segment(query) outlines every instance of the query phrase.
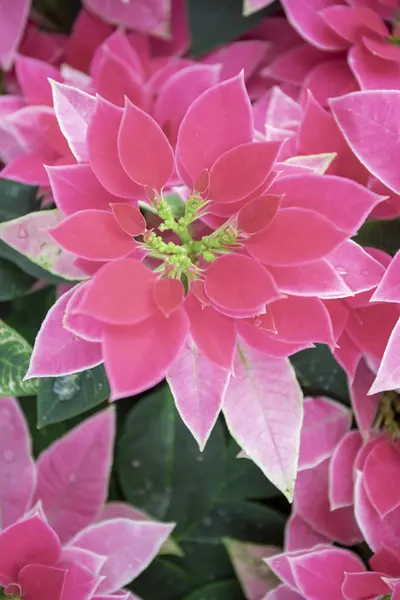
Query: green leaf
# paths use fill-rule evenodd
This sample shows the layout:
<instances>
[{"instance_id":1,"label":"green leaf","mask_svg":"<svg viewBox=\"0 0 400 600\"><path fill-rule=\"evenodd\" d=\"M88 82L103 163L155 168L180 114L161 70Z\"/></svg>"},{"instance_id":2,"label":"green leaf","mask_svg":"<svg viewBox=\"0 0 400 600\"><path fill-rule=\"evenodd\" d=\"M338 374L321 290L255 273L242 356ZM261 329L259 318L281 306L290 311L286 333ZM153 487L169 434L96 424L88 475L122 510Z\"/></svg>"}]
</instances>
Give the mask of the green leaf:
<instances>
[{"instance_id":1,"label":"green leaf","mask_svg":"<svg viewBox=\"0 0 400 600\"><path fill-rule=\"evenodd\" d=\"M33 445L33 454L36 457L44 450L70 430L72 428L72 424L66 422L60 423L38 430L37 427L37 415L36 398L34 397L19 398L19 402L27 420Z\"/></svg>"},{"instance_id":2,"label":"green leaf","mask_svg":"<svg viewBox=\"0 0 400 600\"><path fill-rule=\"evenodd\" d=\"M195 589L195 584L188 573L178 565L172 564L168 559L164 558L156 558L151 564L133 583L130 587L137 595L146 600L176 600L180 600Z\"/></svg>"},{"instance_id":3,"label":"green leaf","mask_svg":"<svg viewBox=\"0 0 400 600\"><path fill-rule=\"evenodd\" d=\"M276 12L279 6L278 2L275 2L270 6L248 17L244 17L242 13L243 7L243 0L188 0L187 2L192 54L197 58L242 35L251 29L267 16Z\"/></svg>"},{"instance_id":4,"label":"green leaf","mask_svg":"<svg viewBox=\"0 0 400 600\"><path fill-rule=\"evenodd\" d=\"M161 520L179 521L174 534L189 526L207 513L217 496L224 470L225 456L225 442L220 422L214 429L204 451L200 452L194 439L181 420L175 406L168 385L164 384L144 397L130 412L126 421L124 431L117 448L117 470L121 487L127 501Z\"/></svg>"},{"instance_id":5,"label":"green leaf","mask_svg":"<svg viewBox=\"0 0 400 600\"><path fill-rule=\"evenodd\" d=\"M9 327L6 323L0 320L0 396L29 396L35 394L37 389L37 380L22 381L27 372L32 350L28 343L13 329Z\"/></svg>"},{"instance_id":6,"label":"green leaf","mask_svg":"<svg viewBox=\"0 0 400 600\"><path fill-rule=\"evenodd\" d=\"M37 198L37 187L28 185L4 179L0 180L0 222L8 221L20 217L33 211L38 207Z\"/></svg>"},{"instance_id":7,"label":"green leaf","mask_svg":"<svg viewBox=\"0 0 400 600\"><path fill-rule=\"evenodd\" d=\"M8 301L18 297L26 295L35 283L35 279L22 271L19 267L12 263L3 259L0 259L0 301Z\"/></svg>"},{"instance_id":8,"label":"green leaf","mask_svg":"<svg viewBox=\"0 0 400 600\"><path fill-rule=\"evenodd\" d=\"M350 402L346 374L340 365L339 365L326 345L317 344L315 348L307 349L300 352L292 356L290 360L294 368L301 387L306 395L324 395L338 400L349 406Z\"/></svg>"},{"instance_id":9,"label":"green leaf","mask_svg":"<svg viewBox=\"0 0 400 600\"><path fill-rule=\"evenodd\" d=\"M33 5L35 9L50 21L49 25L53 24L65 32L69 33L78 14L81 4L79 0L33 0Z\"/></svg>"},{"instance_id":10,"label":"green leaf","mask_svg":"<svg viewBox=\"0 0 400 600\"><path fill-rule=\"evenodd\" d=\"M197 578L198 583L204 585L213 581L233 576L234 571L231 562L224 546L223 538L230 538L255 543L282 546L285 522L285 518L282 514L271 508L257 503L249 502L223 502L214 507L207 515L176 539L184 553L184 557L178 562L190 573Z\"/></svg>"},{"instance_id":11,"label":"green leaf","mask_svg":"<svg viewBox=\"0 0 400 600\"><path fill-rule=\"evenodd\" d=\"M353 239L362 246L369 246L383 250L394 256L400 248L400 219L394 219L396 220L373 221L368 221L362 226L357 235Z\"/></svg>"},{"instance_id":12,"label":"green leaf","mask_svg":"<svg viewBox=\"0 0 400 600\"><path fill-rule=\"evenodd\" d=\"M37 404L38 418L38 427L41 428L51 424L58 423L81 414L104 402L109 397L110 391L108 381L103 366L100 365L92 369L75 374L62 377L52 378L44 378L40 380L39 384Z\"/></svg>"},{"instance_id":13,"label":"green leaf","mask_svg":"<svg viewBox=\"0 0 400 600\"><path fill-rule=\"evenodd\" d=\"M46 287L21 298L16 298L12 304L11 312L5 320L9 326L13 328L32 345L43 321L48 311L55 302L56 292L55 287Z\"/></svg>"},{"instance_id":14,"label":"green leaf","mask_svg":"<svg viewBox=\"0 0 400 600\"><path fill-rule=\"evenodd\" d=\"M238 582L234 580L229 580L211 584L197 590L188 596L185 597L184 600L245 600L245 598Z\"/></svg>"},{"instance_id":15,"label":"green leaf","mask_svg":"<svg viewBox=\"0 0 400 600\"><path fill-rule=\"evenodd\" d=\"M268 480L262 472L251 460L244 458L236 458L241 449L232 438L229 444L225 470L225 475L219 495L220 500L232 501L250 499L266 499L280 496L281 492Z\"/></svg>"}]
</instances>

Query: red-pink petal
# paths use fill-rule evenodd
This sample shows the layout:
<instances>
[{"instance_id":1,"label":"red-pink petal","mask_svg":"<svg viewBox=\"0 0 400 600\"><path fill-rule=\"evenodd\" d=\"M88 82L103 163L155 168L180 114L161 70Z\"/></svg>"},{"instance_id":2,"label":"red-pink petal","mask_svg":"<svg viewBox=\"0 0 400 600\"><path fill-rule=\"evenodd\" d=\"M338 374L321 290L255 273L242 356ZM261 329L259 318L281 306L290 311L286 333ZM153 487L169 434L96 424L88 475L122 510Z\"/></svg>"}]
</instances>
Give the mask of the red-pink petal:
<instances>
[{"instance_id":1,"label":"red-pink petal","mask_svg":"<svg viewBox=\"0 0 400 600\"><path fill-rule=\"evenodd\" d=\"M346 573L352 572L356 573L365 569L364 565L360 558L355 554L345 549L328 547L328 548L293 557L291 563L295 579L298 584L299 591L309 600L316 600L322 596L330 600L335 600L342 597L341 587Z\"/></svg>"},{"instance_id":2,"label":"red-pink petal","mask_svg":"<svg viewBox=\"0 0 400 600\"><path fill-rule=\"evenodd\" d=\"M279 290L284 293L292 295L306 296L316 296L322 298L339 298L352 295L352 291L344 282L341 276L328 261L326 258L318 261L303 265L284 267L267 267L272 275Z\"/></svg>"},{"instance_id":3,"label":"red-pink petal","mask_svg":"<svg viewBox=\"0 0 400 600\"><path fill-rule=\"evenodd\" d=\"M17 582L18 574L20 570L24 565L32 563L55 564L61 555L61 543L52 528L37 514L17 522L1 532L0 539L1 567L1 575L11 582Z\"/></svg>"},{"instance_id":4,"label":"red-pink petal","mask_svg":"<svg viewBox=\"0 0 400 600\"><path fill-rule=\"evenodd\" d=\"M89 209L74 213L61 222L49 232L54 240L63 248L85 259L105 261L117 259L129 255L135 248L135 241L120 228L114 217L110 212Z\"/></svg>"},{"instance_id":5,"label":"red-pink petal","mask_svg":"<svg viewBox=\"0 0 400 600\"><path fill-rule=\"evenodd\" d=\"M110 193L126 198L139 198L144 196L144 192L143 188L132 181L123 168L120 161L117 142L119 130L123 116L123 109L119 108L100 97L96 97L96 104L92 118L87 131L87 139L90 164L96 176L100 182Z\"/></svg>"},{"instance_id":6,"label":"red-pink petal","mask_svg":"<svg viewBox=\"0 0 400 600\"><path fill-rule=\"evenodd\" d=\"M300 208L286 208L279 211L267 229L251 237L246 243L246 247L250 254L259 260L273 266L292 266L310 263L325 257L336 248L346 239L348 234L337 229L331 221L314 211Z\"/></svg>"},{"instance_id":7,"label":"red-pink petal","mask_svg":"<svg viewBox=\"0 0 400 600\"><path fill-rule=\"evenodd\" d=\"M143 321L149 317L156 309L152 294L152 289L155 276L153 272L140 262L134 259L125 258L114 262L109 263L100 269L87 287L85 294L75 311L86 314L106 323L117 325L131 325Z\"/></svg>"},{"instance_id":8,"label":"red-pink petal","mask_svg":"<svg viewBox=\"0 0 400 600\"><path fill-rule=\"evenodd\" d=\"M193 102L202 93L217 83L219 74L219 66L212 66L200 64L193 64L173 74L161 88L154 105L153 113L154 117L163 129L168 132L169 141L173 144L176 142L179 126L186 112Z\"/></svg>"},{"instance_id":9,"label":"red-pink petal","mask_svg":"<svg viewBox=\"0 0 400 600\"><path fill-rule=\"evenodd\" d=\"M139 185L146 186L159 192L168 182L174 171L174 153L165 135L158 124L146 113L134 105L127 99L118 137L118 151L122 166L130 178Z\"/></svg>"},{"instance_id":10,"label":"red-pink petal","mask_svg":"<svg viewBox=\"0 0 400 600\"><path fill-rule=\"evenodd\" d=\"M23 597L27 600L50 600L50 598L56 600L62 600L63 596L64 585L67 575L66 570L40 564L27 564L21 570L18 577L18 581L23 591ZM33 560L34 563L37 561Z\"/></svg>"},{"instance_id":11,"label":"red-pink petal","mask_svg":"<svg viewBox=\"0 0 400 600\"><path fill-rule=\"evenodd\" d=\"M217 159L226 151L252 140L253 128L251 107L244 83L243 76L240 74L233 78L214 86L199 96L192 104L186 113L179 130L177 144L177 155L183 167L188 180L184 182L191 187L193 183L205 169L210 169Z\"/></svg>"},{"instance_id":12,"label":"red-pink petal","mask_svg":"<svg viewBox=\"0 0 400 600\"><path fill-rule=\"evenodd\" d=\"M345 576L342 587L342 592L345 598L353 599L364 598L378 598L387 594L391 596L391 588L383 580L381 573L363 571L359 573L345 573Z\"/></svg>"},{"instance_id":13,"label":"red-pink petal","mask_svg":"<svg viewBox=\"0 0 400 600\"><path fill-rule=\"evenodd\" d=\"M277 332L277 338L286 342L316 342L325 343L330 345L334 345L334 335L329 313L324 304L320 299L312 297L289 296L272 304L270 308L273 315Z\"/></svg>"},{"instance_id":14,"label":"red-pink petal","mask_svg":"<svg viewBox=\"0 0 400 600\"><path fill-rule=\"evenodd\" d=\"M58 208L67 216L81 210L90 209L108 210L111 203L116 201L116 197L108 192L100 183L94 174L89 164L76 164L72 165L46 167L54 199Z\"/></svg>"},{"instance_id":15,"label":"red-pink petal","mask_svg":"<svg viewBox=\"0 0 400 600\"><path fill-rule=\"evenodd\" d=\"M163 313L165 317L169 317L183 302L185 293L184 286L180 280L174 279L160 278L155 281L153 287L153 296L156 304L159 309Z\"/></svg>"},{"instance_id":16,"label":"red-pink petal","mask_svg":"<svg viewBox=\"0 0 400 600\"><path fill-rule=\"evenodd\" d=\"M210 200L217 203L225 203L234 202L246 197L259 188L266 180L275 162L280 146L277 142L250 142L235 147L222 154L213 165L210 172L210 182L207 196Z\"/></svg>"},{"instance_id":17,"label":"red-pink petal","mask_svg":"<svg viewBox=\"0 0 400 600\"><path fill-rule=\"evenodd\" d=\"M112 400L138 394L154 386L164 378L170 366L178 354L188 334L188 322L184 309L177 309L167 318L160 312L154 314L150 318L135 325L127 327L121 327L108 325L105 330L103 349L105 365L112 391Z\"/></svg>"},{"instance_id":18,"label":"red-pink petal","mask_svg":"<svg viewBox=\"0 0 400 600\"><path fill-rule=\"evenodd\" d=\"M296 207L315 211L329 220L338 228L352 234L356 233L374 207L381 202L384 198L372 192L364 186L349 179L332 175L322 175L311 173L307 173L300 175L291 175L277 180L272 187L274 193L283 195L282 208Z\"/></svg>"},{"instance_id":19,"label":"red-pink petal","mask_svg":"<svg viewBox=\"0 0 400 600\"><path fill-rule=\"evenodd\" d=\"M125 232L131 236L137 236L145 232L146 226L146 221L140 210L133 206L128 204L118 203L112 203L111 207L114 217L119 225Z\"/></svg>"},{"instance_id":20,"label":"red-pink petal","mask_svg":"<svg viewBox=\"0 0 400 600\"><path fill-rule=\"evenodd\" d=\"M382 520L390 513L400 506L400 489L398 484L400 475L400 453L396 446L387 441L383 441L372 449L365 462L363 473L364 486L370 501Z\"/></svg>"},{"instance_id":21,"label":"red-pink petal","mask_svg":"<svg viewBox=\"0 0 400 600\"><path fill-rule=\"evenodd\" d=\"M362 437L358 431L350 431L338 444L333 454L329 467L329 498L331 509L333 510L347 506L352 506L354 501L353 492L354 494L354 481L353 479L354 465L357 454L362 445Z\"/></svg>"},{"instance_id":22,"label":"red-pink petal","mask_svg":"<svg viewBox=\"0 0 400 600\"><path fill-rule=\"evenodd\" d=\"M249 201L240 210L238 214L238 226L240 230L248 234L255 234L265 229L271 222L275 216L279 208L282 196L272 195L264 195Z\"/></svg>"},{"instance_id":23,"label":"red-pink petal","mask_svg":"<svg viewBox=\"0 0 400 600\"><path fill-rule=\"evenodd\" d=\"M268 356L275 358L283 358L307 348L313 347L313 344L305 342L290 343L282 342L276 339L277 336L248 323L241 319L238 323L238 332L243 338L249 346L264 353Z\"/></svg>"},{"instance_id":24,"label":"red-pink petal","mask_svg":"<svg viewBox=\"0 0 400 600\"><path fill-rule=\"evenodd\" d=\"M247 312L247 316L251 316L261 311L265 304L279 297L279 293L272 278L263 266L249 257L238 254L228 254L217 259L208 266L205 277L205 290L207 295L215 305L233 311L237 310Z\"/></svg>"},{"instance_id":25,"label":"red-pink petal","mask_svg":"<svg viewBox=\"0 0 400 600\"><path fill-rule=\"evenodd\" d=\"M193 293L189 293L185 301L185 309L189 318L191 335L200 352L204 354L206 358L217 365L231 371L236 348L236 344L237 336L235 320L222 314L210 306L202 305L200 301L195 297Z\"/></svg>"},{"instance_id":26,"label":"red-pink petal","mask_svg":"<svg viewBox=\"0 0 400 600\"><path fill-rule=\"evenodd\" d=\"M298 515L296 513L292 513L287 522L285 529L285 541L284 546L287 552L296 551L302 549L311 548L316 545L326 543L328 542L327 538L316 532Z\"/></svg>"}]
</instances>

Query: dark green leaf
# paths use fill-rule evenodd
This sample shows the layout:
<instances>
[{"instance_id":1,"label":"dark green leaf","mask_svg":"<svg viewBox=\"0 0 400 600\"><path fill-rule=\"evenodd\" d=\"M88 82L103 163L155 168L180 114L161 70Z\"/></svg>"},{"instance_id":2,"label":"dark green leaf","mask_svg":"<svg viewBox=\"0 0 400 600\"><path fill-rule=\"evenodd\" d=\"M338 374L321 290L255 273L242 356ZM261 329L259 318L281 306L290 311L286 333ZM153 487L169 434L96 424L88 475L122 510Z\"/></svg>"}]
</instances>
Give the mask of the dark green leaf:
<instances>
[{"instance_id":1,"label":"dark green leaf","mask_svg":"<svg viewBox=\"0 0 400 600\"><path fill-rule=\"evenodd\" d=\"M338 400L346 404L350 404L346 374L334 358L327 345L317 344L315 348L305 350L293 355L290 359L295 369L300 384L306 395L317 395L321 394Z\"/></svg>"},{"instance_id":2,"label":"dark green leaf","mask_svg":"<svg viewBox=\"0 0 400 600\"><path fill-rule=\"evenodd\" d=\"M92 369L79 373L56 378L46 378L40 380L38 394L38 427L41 428L51 424L61 422L81 414L98 405L105 401L109 397L110 391L106 375L103 366L101 365Z\"/></svg>"},{"instance_id":3,"label":"dark green leaf","mask_svg":"<svg viewBox=\"0 0 400 600\"><path fill-rule=\"evenodd\" d=\"M285 519L280 513L270 508L257 503L247 502L223 502L214 507L207 515L194 525L181 536L177 540L184 553L184 557L178 562L203 585L210 582L233 576L234 571L223 543L223 538L229 538L263 544L282 545Z\"/></svg>"},{"instance_id":4,"label":"dark green leaf","mask_svg":"<svg viewBox=\"0 0 400 600\"><path fill-rule=\"evenodd\" d=\"M275 12L279 6L278 2L275 2L270 6L250 16L246 17L242 16L243 4L243 0L189 0L187 1L192 54L197 58L236 38L244 34L255 26L266 16Z\"/></svg>"},{"instance_id":5,"label":"dark green leaf","mask_svg":"<svg viewBox=\"0 0 400 600\"><path fill-rule=\"evenodd\" d=\"M20 183L4 179L0 180L0 222L11 220L22 216L35 210L38 206L36 198L37 192L37 187L25 185Z\"/></svg>"},{"instance_id":6,"label":"dark green leaf","mask_svg":"<svg viewBox=\"0 0 400 600\"><path fill-rule=\"evenodd\" d=\"M55 26L66 32L69 32L81 6L80 0L33 0L33 5L35 9Z\"/></svg>"},{"instance_id":7,"label":"dark green leaf","mask_svg":"<svg viewBox=\"0 0 400 600\"><path fill-rule=\"evenodd\" d=\"M184 600L245 600L245 598L238 582L234 580L229 580L208 585L200 589L185 597Z\"/></svg>"},{"instance_id":8,"label":"dark green leaf","mask_svg":"<svg viewBox=\"0 0 400 600\"><path fill-rule=\"evenodd\" d=\"M25 398L20 398L19 401L23 410L29 426L31 438L33 443L33 453L36 458L40 453L70 430L72 426L72 424L68 422L59 423L39 430L37 428L37 418L36 397L27 397Z\"/></svg>"},{"instance_id":9,"label":"dark green leaf","mask_svg":"<svg viewBox=\"0 0 400 600\"><path fill-rule=\"evenodd\" d=\"M131 586L132 590L142 598L146 600L176 600L180 600L196 588L195 584L187 573L180 567L171 563L168 559L162 558L156 558L148 568L135 580Z\"/></svg>"},{"instance_id":10,"label":"dark green leaf","mask_svg":"<svg viewBox=\"0 0 400 600\"><path fill-rule=\"evenodd\" d=\"M37 334L44 319L48 311L55 301L55 287L46 287L22 298L18 298L13 301L10 315L5 319L8 325L12 327L30 343L33 345Z\"/></svg>"},{"instance_id":11,"label":"dark green leaf","mask_svg":"<svg viewBox=\"0 0 400 600\"><path fill-rule=\"evenodd\" d=\"M6 260L0 258L0 302L11 300L18 297L26 295L35 283L35 279L23 271L16 265Z\"/></svg>"},{"instance_id":12,"label":"dark green leaf","mask_svg":"<svg viewBox=\"0 0 400 600\"><path fill-rule=\"evenodd\" d=\"M37 389L37 380L32 380L22 381L27 372L32 350L29 344L14 330L1 320L0 323L0 396L29 396L35 394Z\"/></svg>"},{"instance_id":13,"label":"dark green leaf","mask_svg":"<svg viewBox=\"0 0 400 600\"><path fill-rule=\"evenodd\" d=\"M221 501L228 500L232 501L250 499L270 498L281 495L281 492L269 481L258 467L250 460L243 458L236 458L241 449L232 438L229 445L225 471L225 475L219 495Z\"/></svg>"},{"instance_id":14,"label":"dark green leaf","mask_svg":"<svg viewBox=\"0 0 400 600\"><path fill-rule=\"evenodd\" d=\"M400 219L395 220L373 221L367 221L362 227L354 239L355 241L363 246L369 246L383 250L394 256L400 248Z\"/></svg>"},{"instance_id":15,"label":"dark green leaf","mask_svg":"<svg viewBox=\"0 0 400 600\"><path fill-rule=\"evenodd\" d=\"M155 391L145 396L129 414L125 424L125 430L119 442L117 456L117 467L120 483L126 500L157 518L164 520L178 521L177 533L206 514L216 498L224 470L225 454L225 442L221 426L218 422L204 450L200 452L196 443L177 413L168 385L164 384Z\"/></svg>"}]
</instances>

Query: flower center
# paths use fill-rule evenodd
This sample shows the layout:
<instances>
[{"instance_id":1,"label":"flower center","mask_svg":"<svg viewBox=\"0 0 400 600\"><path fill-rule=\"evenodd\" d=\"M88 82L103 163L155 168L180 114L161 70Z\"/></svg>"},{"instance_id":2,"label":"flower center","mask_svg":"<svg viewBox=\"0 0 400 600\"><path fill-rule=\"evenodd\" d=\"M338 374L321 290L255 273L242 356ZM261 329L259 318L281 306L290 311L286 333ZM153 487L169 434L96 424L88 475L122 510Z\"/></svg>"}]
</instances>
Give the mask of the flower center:
<instances>
[{"instance_id":1,"label":"flower center","mask_svg":"<svg viewBox=\"0 0 400 600\"><path fill-rule=\"evenodd\" d=\"M189 281L200 276L202 271L202 263L209 263L215 260L219 255L229 253L241 245L239 239L239 232L235 220L231 219L212 233L197 240L193 238L193 224L205 214L205 209L208 202L193 193L184 205L181 216L177 217L167 200L162 197L155 198L153 205L162 222L158 227L160 234L171 230L179 239L181 243L167 242L162 237L153 231L146 232L143 236L143 245L147 252L149 257L164 261L155 271L160 272L169 277L179 279L184 275Z\"/></svg>"}]
</instances>

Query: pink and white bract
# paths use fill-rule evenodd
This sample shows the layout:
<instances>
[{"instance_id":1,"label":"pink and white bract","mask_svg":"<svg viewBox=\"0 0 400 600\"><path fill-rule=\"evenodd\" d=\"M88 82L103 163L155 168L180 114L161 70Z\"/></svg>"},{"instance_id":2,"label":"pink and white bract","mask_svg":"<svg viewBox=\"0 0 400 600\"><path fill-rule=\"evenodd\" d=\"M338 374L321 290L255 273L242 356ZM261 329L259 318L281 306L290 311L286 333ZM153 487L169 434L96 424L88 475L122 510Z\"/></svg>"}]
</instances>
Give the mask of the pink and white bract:
<instances>
[{"instance_id":1,"label":"pink and white bract","mask_svg":"<svg viewBox=\"0 0 400 600\"><path fill-rule=\"evenodd\" d=\"M0 398L1 431L7 431L7 437L1 438L0 487L0 583L6 595L31 600L52 600L122 598L133 600L134 596L122 588L147 567L171 532L174 525L155 522L124 503L106 504L115 433L115 418L113 409L108 409L83 422L43 452L35 465L31 455L30 441L26 423L16 401L11 398Z\"/></svg>"}]
</instances>

